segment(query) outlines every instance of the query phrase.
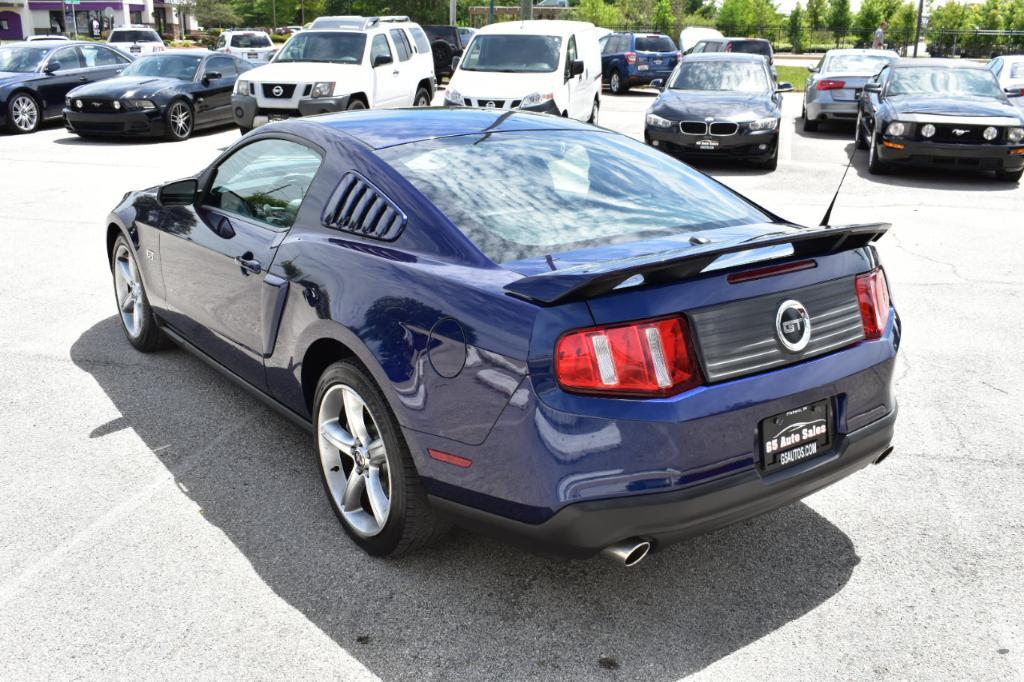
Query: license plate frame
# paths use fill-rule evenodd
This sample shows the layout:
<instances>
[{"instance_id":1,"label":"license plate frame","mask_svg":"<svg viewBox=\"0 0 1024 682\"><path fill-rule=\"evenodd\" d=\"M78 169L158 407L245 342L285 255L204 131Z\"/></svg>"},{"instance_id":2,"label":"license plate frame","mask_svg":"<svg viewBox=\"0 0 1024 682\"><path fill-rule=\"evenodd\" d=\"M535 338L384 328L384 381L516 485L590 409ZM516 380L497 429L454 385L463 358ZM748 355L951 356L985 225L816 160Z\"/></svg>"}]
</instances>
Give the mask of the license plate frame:
<instances>
[{"instance_id":1,"label":"license plate frame","mask_svg":"<svg viewBox=\"0 0 1024 682\"><path fill-rule=\"evenodd\" d=\"M821 456L830 450L834 437L832 398L825 398L761 420L758 430L761 468L766 472L778 471Z\"/></svg>"},{"instance_id":2,"label":"license plate frame","mask_svg":"<svg viewBox=\"0 0 1024 682\"><path fill-rule=\"evenodd\" d=\"M695 143L698 149L705 151L712 151L718 149L719 145L719 141L712 138L704 138L696 141Z\"/></svg>"}]
</instances>

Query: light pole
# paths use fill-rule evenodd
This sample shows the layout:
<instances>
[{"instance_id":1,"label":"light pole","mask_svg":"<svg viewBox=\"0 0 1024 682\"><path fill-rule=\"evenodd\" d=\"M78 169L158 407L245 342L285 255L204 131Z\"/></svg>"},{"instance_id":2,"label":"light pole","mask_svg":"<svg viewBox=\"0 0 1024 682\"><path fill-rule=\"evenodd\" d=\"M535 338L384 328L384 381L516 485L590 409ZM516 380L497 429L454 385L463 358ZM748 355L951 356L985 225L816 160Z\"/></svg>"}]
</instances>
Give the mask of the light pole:
<instances>
[{"instance_id":1,"label":"light pole","mask_svg":"<svg viewBox=\"0 0 1024 682\"><path fill-rule=\"evenodd\" d=\"M918 57L918 45L920 41L921 32L922 28L923 14L924 0L919 0L918 14L917 19L915 37L913 52L913 57Z\"/></svg>"}]
</instances>

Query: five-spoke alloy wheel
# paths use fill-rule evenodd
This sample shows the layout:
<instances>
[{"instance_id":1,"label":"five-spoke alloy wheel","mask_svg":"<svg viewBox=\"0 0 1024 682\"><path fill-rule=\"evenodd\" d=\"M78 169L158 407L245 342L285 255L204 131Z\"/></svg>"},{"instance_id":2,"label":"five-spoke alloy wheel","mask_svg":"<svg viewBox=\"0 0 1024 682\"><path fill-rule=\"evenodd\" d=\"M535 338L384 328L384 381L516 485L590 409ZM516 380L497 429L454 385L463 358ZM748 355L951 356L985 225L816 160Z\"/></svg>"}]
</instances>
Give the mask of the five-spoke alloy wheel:
<instances>
[{"instance_id":1,"label":"five-spoke alloy wheel","mask_svg":"<svg viewBox=\"0 0 1024 682\"><path fill-rule=\"evenodd\" d=\"M139 267L133 250L123 235L116 240L113 249L111 264L116 302L122 327L130 343L137 349L144 352L152 352L165 346L165 338L158 326L148 301Z\"/></svg>"},{"instance_id":2,"label":"five-spoke alloy wheel","mask_svg":"<svg viewBox=\"0 0 1024 682\"><path fill-rule=\"evenodd\" d=\"M9 129L15 133L32 133L39 127L41 115L38 103L30 94L20 93L11 98L8 107L8 115Z\"/></svg>"}]
</instances>

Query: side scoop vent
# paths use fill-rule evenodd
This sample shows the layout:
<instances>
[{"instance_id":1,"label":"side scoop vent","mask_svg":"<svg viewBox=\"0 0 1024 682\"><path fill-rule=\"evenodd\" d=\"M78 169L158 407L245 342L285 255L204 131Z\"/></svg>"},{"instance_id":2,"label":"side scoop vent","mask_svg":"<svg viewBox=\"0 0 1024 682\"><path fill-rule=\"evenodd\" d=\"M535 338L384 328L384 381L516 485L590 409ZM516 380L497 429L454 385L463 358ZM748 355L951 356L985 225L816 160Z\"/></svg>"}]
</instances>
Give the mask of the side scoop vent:
<instances>
[{"instance_id":1,"label":"side scoop vent","mask_svg":"<svg viewBox=\"0 0 1024 682\"><path fill-rule=\"evenodd\" d=\"M350 172L343 176L322 216L323 226L383 241L393 241L400 235L407 221L407 216L377 188L362 176L354 172Z\"/></svg>"}]
</instances>

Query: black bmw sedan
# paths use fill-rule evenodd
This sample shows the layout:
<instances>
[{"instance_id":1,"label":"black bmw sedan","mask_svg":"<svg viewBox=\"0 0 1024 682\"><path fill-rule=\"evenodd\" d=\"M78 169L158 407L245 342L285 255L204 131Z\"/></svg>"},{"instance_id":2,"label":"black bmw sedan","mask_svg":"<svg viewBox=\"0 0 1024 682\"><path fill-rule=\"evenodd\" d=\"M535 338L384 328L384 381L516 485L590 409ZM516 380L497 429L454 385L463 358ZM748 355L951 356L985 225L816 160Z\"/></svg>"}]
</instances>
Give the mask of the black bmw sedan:
<instances>
[{"instance_id":1,"label":"black bmw sedan","mask_svg":"<svg viewBox=\"0 0 1024 682\"><path fill-rule=\"evenodd\" d=\"M80 135L162 136L171 141L186 140L196 129L233 124L231 93L239 74L253 68L249 62L233 56L201 50L188 50L153 54L139 59L123 71L120 77L74 89L66 97L64 111L65 124L68 130Z\"/></svg>"},{"instance_id":2,"label":"black bmw sedan","mask_svg":"<svg viewBox=\"0 0 1024 682\"><path fill-rule=\"evenodd\" d=\"M869 172L876 174L885 173L897 166L917 166L992 171L1003 181L1018 182L1024 173L1024 113L1012 105L993 74L983 65L964 60L930 59L926 60L902 59L885 68L864 87L859 104L856 131L857 147L869 150Z\"/></svg>"},{"instance_id":3,"label":"black bmw sedan","mask_svg":"<svg viewBox=\"0 0 1024 682\"><path fill-rule=\"evenodd\" d=\"M131 58L115 49L93 43L65 41L33 41L0 46L0 128L6 127L11 133L30 133L36 131L43 121L60 117L65 94L76 86L115 77L131 62Z\"/></svg>"},{"instance_id":4,"label":"black bmw sedan","mask_svg":"<svg viewBox=\"0 0 1024 682\"><path fill-rule=\"evenodd\" d=\"M749 159L771 171L777 167L781 93L792 90L790 83L775 83L766 60L760 55L736 53L713 53L686 56L665 85L656 80L651 84L665 89L646 113L645 141L665 151L685 156L742 158Z\"/></svg>"}]
</instances>

